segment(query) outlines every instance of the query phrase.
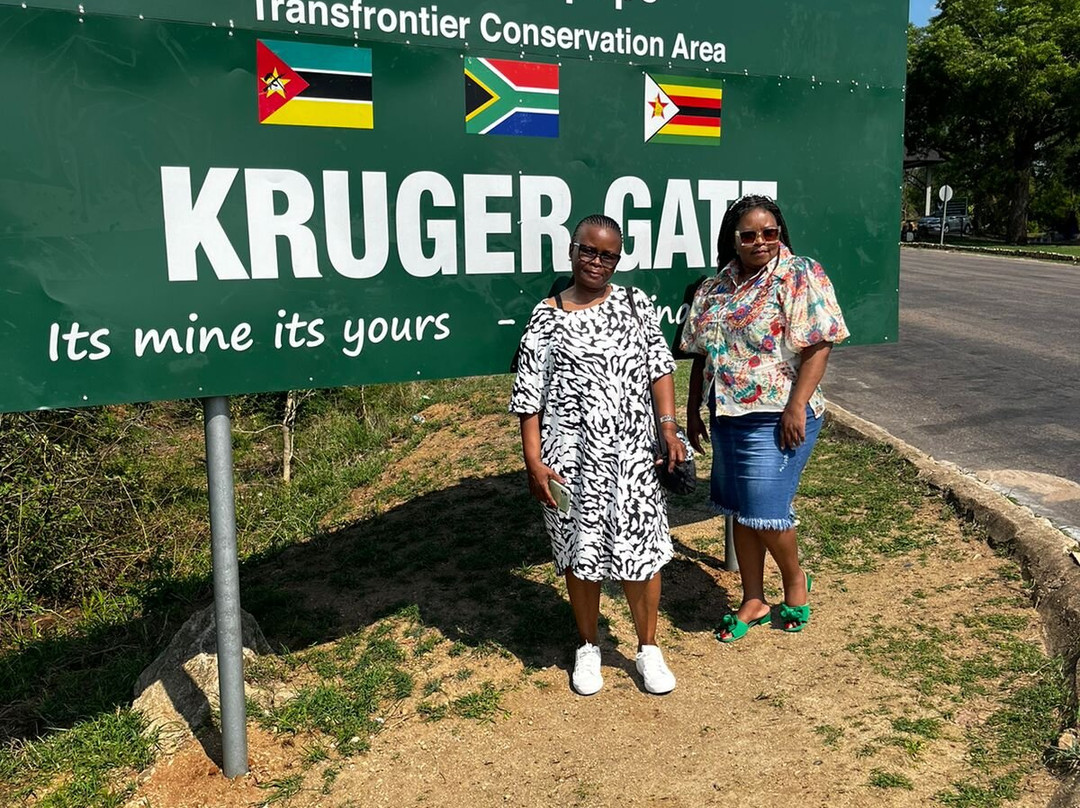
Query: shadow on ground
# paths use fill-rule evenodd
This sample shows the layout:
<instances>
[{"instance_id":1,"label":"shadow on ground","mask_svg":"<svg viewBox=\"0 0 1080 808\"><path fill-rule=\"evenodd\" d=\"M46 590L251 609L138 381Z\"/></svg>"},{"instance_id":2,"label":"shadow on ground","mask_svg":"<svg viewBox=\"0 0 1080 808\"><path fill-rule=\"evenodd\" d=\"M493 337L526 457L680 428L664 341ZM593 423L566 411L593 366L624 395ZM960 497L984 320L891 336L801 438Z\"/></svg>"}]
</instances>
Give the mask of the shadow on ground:
<instances>
[{"instance_id":1,"label":"shadow on ground","mask_svg":"<svg viewBox=\"0 0 1080 808\"><path fill-rule=\"evenodd\" d=\"M526 666L568 665L576 638L572 613L553 570L539 505L529 496L523 471L481 478L466 478L447 488L418 496L389 510L241 565L241 606L257 619L271 645L278 651L295 651L350 635L407 606L417 606L424 625L439 630L448 640L474 647L493 644L506 649ZM185 617L212 599L211 580L207 577L193 581L165 581L147 601L147 617L73 638L50 638L26 644L0 658L0 741L36 738L53 727L63 727L130 704L134 680L168 642ZM676 558L665 568L662 607L675 628L694 632L716 625L729 600L710 573L720 570L722 561L676 542ZM699 494L672 498L669 509L672 527L714 519ZM618 586L605 590L618 597ZM195 595L184 600L171 593Z\"/></svg>"},{"instance_id":2,"label":"shadow on ground","mask_svg":"<svg viewBox=\"0 0 1080 808\"><path fill-rule=\"evenodd\" d=\"M530 667L561 662L574 642L573 616L550 566L551 555L538 504L529 496L523 472L480 478L467 478L448 488L419 496L390 510L286 550L274 558L244 571L244 607L255 615L271 643L288 650L324 642L355 631L406 606L418 605L423 624L439 630L449 640L475 646L491 642L500 645ZM719 570L721 563L677 542L678 557L665 568L664 606L676 627L693 631L713 622L726 606L726 595L717 596L715 579L702 570L701 564ZM707 510L685 497L671 503L672 527L713 517Z\"/></svg>"}]
</instances>

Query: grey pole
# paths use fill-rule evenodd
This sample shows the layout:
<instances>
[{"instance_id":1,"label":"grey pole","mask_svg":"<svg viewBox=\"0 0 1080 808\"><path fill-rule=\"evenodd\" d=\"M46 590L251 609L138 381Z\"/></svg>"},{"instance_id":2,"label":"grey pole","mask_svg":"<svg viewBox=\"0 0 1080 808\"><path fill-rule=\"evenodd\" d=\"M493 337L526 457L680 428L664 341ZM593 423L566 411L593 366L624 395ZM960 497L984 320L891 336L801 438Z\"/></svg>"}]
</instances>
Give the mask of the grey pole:
<instances>
[{"instance_id":1,"label":"grey pole","mask_svg":"<svg viewBox=\"0 0 1080 808\"><path fill-rule=\"evenodd\" d=\"M248 758L243 663L243 650L239 587L238 552L237 548L232 445L228 397L203 398L213 566L213 575L222 731L224 775L231 778L248 772Z\"/></svg>"},{"instance_id":2,"label":"grey pole","mask_svg":"<svg viewBox=\"0 0 1080 808\"><path fill-rule=\"evenodd\" d=\"M728 571L739 571L739 566L738 561L734 550L733 527L733 515L725 515L724 521L725 527L725 546L724 569Z\"/></svg>"}]
</instances>

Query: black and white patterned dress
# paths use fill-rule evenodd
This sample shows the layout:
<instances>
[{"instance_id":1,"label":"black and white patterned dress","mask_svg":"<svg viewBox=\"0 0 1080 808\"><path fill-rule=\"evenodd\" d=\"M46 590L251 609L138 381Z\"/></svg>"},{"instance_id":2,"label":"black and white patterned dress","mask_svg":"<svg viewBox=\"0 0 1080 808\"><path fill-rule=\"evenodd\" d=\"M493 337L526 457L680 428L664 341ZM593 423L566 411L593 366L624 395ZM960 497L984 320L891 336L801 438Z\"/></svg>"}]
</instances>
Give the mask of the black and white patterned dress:
<instances>
[{"instance_id":1,"label":"black and white patterned dress","mask_svg":"<svg viewBox=\"0 0 1080 808\"><path fill-rule=\"evenodd\" d=\"M629 307L627 288L614 286L605 301L585 310L563 311L542 301L533 312L522 341L509 410L520 415L542 412L541 455L543 462L566 479L573 503L568 515L545 505L544 519L559 574L569 569L579 579L596 581L605 579L643 581L655 574L673 556L664 495L654 469L651 445L656 434L646 385L675 370L675 363L662 335L652 303L641 290L634 290L638 320Z\"/></svg>"}]
</instances>

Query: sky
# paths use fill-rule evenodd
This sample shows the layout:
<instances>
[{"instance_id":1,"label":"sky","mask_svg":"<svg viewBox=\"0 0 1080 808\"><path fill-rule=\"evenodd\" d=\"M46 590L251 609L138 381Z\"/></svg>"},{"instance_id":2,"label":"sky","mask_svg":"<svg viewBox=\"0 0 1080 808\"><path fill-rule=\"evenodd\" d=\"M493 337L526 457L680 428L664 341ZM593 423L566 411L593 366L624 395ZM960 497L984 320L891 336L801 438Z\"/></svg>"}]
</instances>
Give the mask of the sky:
<instances>
[{"instance_id":1,"label":"sky","mask_svg":"<svg viewBox=\"0 0 1080 808\"><path fill-rule=\"evenodd\" d=\"M909 21L920 27L927 24L930 16L936 13L935 0L909 0Z\"/></svg>"}]
</instances>

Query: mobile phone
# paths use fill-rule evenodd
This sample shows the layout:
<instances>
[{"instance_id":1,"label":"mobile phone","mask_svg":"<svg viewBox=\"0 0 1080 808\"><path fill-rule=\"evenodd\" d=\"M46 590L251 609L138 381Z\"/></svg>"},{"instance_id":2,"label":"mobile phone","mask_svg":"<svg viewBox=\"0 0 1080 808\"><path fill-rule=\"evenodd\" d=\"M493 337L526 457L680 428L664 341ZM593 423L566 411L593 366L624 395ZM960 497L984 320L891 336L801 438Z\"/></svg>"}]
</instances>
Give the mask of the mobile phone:
<instances>
[{"instance_id":1,"label":"mobile phone","mask_svg":"<svg viewBox=\"0 0 1080 808\"><path fill-rule=\"evenodd\" d=\"M551 477L548 482L549 491L556 503L556 506L559 511L565 514L569 514L571 501L570 492L568 488Z\"/></svg>"}]
</instances>

